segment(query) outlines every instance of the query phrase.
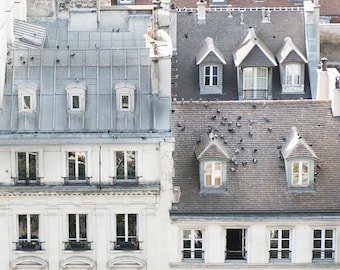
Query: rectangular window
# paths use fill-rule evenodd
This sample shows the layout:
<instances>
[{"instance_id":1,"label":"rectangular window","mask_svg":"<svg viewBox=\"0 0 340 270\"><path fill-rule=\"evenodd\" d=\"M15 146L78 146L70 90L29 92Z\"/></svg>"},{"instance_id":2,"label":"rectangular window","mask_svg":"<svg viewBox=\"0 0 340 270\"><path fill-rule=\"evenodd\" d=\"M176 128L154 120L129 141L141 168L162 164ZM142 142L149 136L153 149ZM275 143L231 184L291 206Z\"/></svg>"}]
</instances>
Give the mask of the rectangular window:
<instances>
[{"instance_id":1,"label":"rectangular window","mask_svg":"<svg viewBox=\"0 0 340 270\"><path fill-rule=\"evenodd\" d=\"M309 162L307 161L298 161L292 163L292 186L296 187L297 186L305 187L309 186Z\"/></svg>"},{"instance_id":2,"label":"rectangular window","mask_svg":"<svg viewBox=\"0 0 340 270\"><path fill-rule=\"evenodd\" d=\"M116 179L136 179L136 162L135 160L136 156L136 152L134 151L118 151L116 152L115 153L115 159L116 175Z\"/></svg>"},{"instance_id":3,"label":"rectangular window","mask_svg":"<svg viewBox=\"0 0 340 270\"><path fill-rule=\"evenodd\" d=\"M121 95L121 109L124 110L129 110L130 108L130 96L128 95Z\"/></svg>"},{"instance_id":4,"label":"rectangular window","mask_svg":"<svg viewBox=\"0 0 340 270\"><path fill-rule=\"evenodd\" d=\"M18 168L17 166L18 174L18 179L21 180L36 180L37 178L37 161L38 153L36 152L18 152L17 155L17 162Z\"/></svg>"},{"instance_id":5,"label":"rectangular window","mask_svg":"<svg viewBox=\"0 0 340 270\"><path fill-rule=\"evenodd\" d=\"M71 108L74 110L79 110L80 108L80 96L78 95L72 95L72 103Z\"/></svg>"},{"instance_id":6,"label":"rectangular window","mask_svg":"<svg viewBox=\"0 0 340 270\"><path fill-rule=\"evenodd\" d=\"M220 187L222 183L222 163L220 162L210 161L212 162L205 162L205 168L204 172L205 186L210 186Z\"/></svg>"},{"instance_id":7,"label":"rectangular window","mask_svg":"<svg viewBox=\"0 0 340 270\"><path fill-rule=\"evenodd\" d=\"M33 240L38 240L39 238L39 215L35 214L31 215L19 215L18 217L19 231L19 241L25 241L30 242Z\"/></svg>"},{"instance_id":8,"label":"rectangular window","mask_svg":"<svg viewBox=\"0 0 340 270\"><path fill-rule=\"evenodd\" d=\"M137 234L137 214L117 214L116 217L116 242L115 249L139 249L139 244Z\"/></svg>"},{"instance_id":9,"label":"rectangular window","mask_svg":"<svg viewBox=\"0 0 340 270\"><path fill-rule=\"evenodd\" d=\"M69 152L67 153L68 171L68 176L69 180L86 180L86 153L84 152Z\"/></svg>"},{"instance_id":10,"label":"rectangular window","mask_svg":"<svg viewBox=\"0 0 340 270\"><path fill-rule=\"evenodd\" d=\"M246 258L246 230L244 229L227 229L226 234L226 260L245 260Z\"/></svg>"},{"instance_id":11,"label":"rectangular window","mask_svg":"<svg viewBox=\"0 0 340 270\"><path fill-rule=\"evenodd\" d=\"M267 68L257 67L248 67L243 69L243 98L246 99L266 99L267 97L268 85L268 70Z\"/></svg>"},{"instance_id":12,"label":"rectangular window","mask_svg":"<svg viewBox=\"0 0 340 270\"><path fill-rule=\"evenodd\" d=\"M334 258L334 230L332 229L315 229L313 232L313 259L316 260L333 260Z\"/></svg>"},{"instance_id":13,"label":"rectangular window","mask_svg":"<svg viewBox=\"0 0 340 270\"><path fill-rule=\"evenodd\" d=\"M23 95L22 98L22 110L31 110L32 108L32 103L31 105L32 100L32 96L30 95Z\"/></svg>"},{"instance_id":14,"label":"rectangular window","mask_svg":"<svg viewBox=\"0 0 340 270\"><path fill-rule=\"evenodd\" d=\"M78 242L82 240L87 240L87 215L85 214L69 214L68 217L69 231L68 229L69 235L68 234L69 241L76 241Z\"/></svg>"},{"instance_id":15,"label":"rectangular window","mask_svg":"<svg viewBox=\"0 0 340 270\"><path fill-rule=\"evenodd\" d=\"M286 67L286 85L292 86L290 85L300 85L301 83L301 65L299 64L287 64Z\"/></svg>"},{"instance_id":16,"label":"rectangular window","mask_svg":"<svg viewBox=\"0 0 340 270\"><path fill-rule=\"evenodd\" d=\"M279 259L277 260L284 259L290 259L290 235L291 233L289 229L272 229L270 232L270 249L269 253L270 259Z\"/></svg>"},{"instance_id":17,"label":"rectangular window","mask_svg":"<svg viewBox=\"0 0 340 270\"><path fill-rule=\"evenodd\" d=\"M204 259L203 242L203 234L202 230L198 230L192 229L190 230L183 230L183 249L182 254L183 252L183 259Z\"/></svg>"},{"instance_id":18,"label":"rectangular window","mask_svg":"<svg viewBox=\"0 0 340 270\"><path fill-rule=\"evenodd\" d=\"M205 66L204 71L204 85L209 86L213 86L218 85L218 67L216 66Z\"/></svg>"}]
</instances>

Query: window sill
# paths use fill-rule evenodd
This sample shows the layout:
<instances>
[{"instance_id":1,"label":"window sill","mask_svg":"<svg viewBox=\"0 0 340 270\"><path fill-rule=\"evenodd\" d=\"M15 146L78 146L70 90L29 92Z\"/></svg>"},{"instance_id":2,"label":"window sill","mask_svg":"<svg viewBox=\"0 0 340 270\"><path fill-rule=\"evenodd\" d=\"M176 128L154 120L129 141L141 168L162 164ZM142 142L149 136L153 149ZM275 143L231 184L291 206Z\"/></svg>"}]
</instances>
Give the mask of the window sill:
<instances>
[{"instance_id":1,"label":"window sill","mask_svg":"<svg viewBox=\"0 0 340 270\"><path fill-rule=\"evenodd\" d=\"M201 188L200 193L225 193L227 192L226 187L222 186L223 187L205 187Z\"/></svg>"},{"instance_id":2,"label":"window sill","mask_svg":"<svg viewBox=\"0 0 340 270\"><path fill-rule=\"evenodd\" d=\"M288 187L288 192L295 193L314 193L315 191L313 187L294 187L290 186L292 187Z\"/></svg>"}]
</instances>

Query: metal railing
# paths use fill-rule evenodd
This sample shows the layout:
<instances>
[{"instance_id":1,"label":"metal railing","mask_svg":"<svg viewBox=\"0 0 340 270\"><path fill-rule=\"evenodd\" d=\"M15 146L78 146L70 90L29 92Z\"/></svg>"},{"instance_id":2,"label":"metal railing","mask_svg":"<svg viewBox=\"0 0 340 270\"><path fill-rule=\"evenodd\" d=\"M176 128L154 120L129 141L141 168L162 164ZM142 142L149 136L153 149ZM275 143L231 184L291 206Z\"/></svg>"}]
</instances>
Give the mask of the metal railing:
<instances>
[{"instance_id":1,"label":"metal railing","mask_svg":"<svg viewBox=\"0 0 340 270\"><path fill-rule=\"evenodd\" d=\"M70 240L66 242L64 242L65 247L64 248L65 250L78 251L84 251L91 250L92 242L90 242L86 240L80 240L78 241L74 240Z\"/></svg>"},{"instance_id":2,"label":"metal railing","mask_svg":"<svg viewBox=\"0 0 340 270\"><path fill-rule=\"evenodd\" d=\"M37 251L42 250L42 242L41 242L38 240L19 240L18 242L14 242L16 247L15 246L15 250L20 251Z\"/></svg>"}]
</instances>

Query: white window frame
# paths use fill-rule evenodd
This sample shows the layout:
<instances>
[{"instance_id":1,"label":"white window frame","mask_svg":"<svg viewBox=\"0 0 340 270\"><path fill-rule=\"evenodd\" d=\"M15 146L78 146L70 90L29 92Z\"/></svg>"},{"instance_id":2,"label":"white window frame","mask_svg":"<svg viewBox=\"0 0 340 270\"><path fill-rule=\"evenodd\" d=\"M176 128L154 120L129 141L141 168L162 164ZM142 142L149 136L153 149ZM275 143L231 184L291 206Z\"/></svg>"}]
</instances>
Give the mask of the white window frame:
<instances>
[{"instance_id":1,"label":"white window frame","mask_svg":"<svg viewBox=\"0 0 340 270\"><path fill-rule=\"evenodd\" d=\"M204 260L204 230L200 229L183 229L182 232L182 258L184 261L187 260L200 260L200 261ZM190 241L190 248L186 247L185 248L184 241ZM196 233L196 232L200 231L201 233L201 238L199 238L195 237ZM189 237L185 239L185 231L190 232ZM199 240L201 243L201 247L196 247L195 245ZM190 252L190 257L185 256L186 252ZM196 257L196 252L201 253L201 256Z\"/></svg>"},{"instance_id":2,"label":"white window frame","mask_svg":"<svg viewBox=\"0 0 340 270\"><path fill-rule=\"evenodd\" d=\"M321 260L327 260L334 261L335 257L335 232L336 232L334 228L314 228L312 232L313 233L313 254L312 256L314 261ZM321 231L321 237L315 237L315 231ZM326 231L332 231L332 237L326 237ZM331 241L332 245L332 247L331 248L327 247L326 246L326 241ZM315 241L320 241L320 248L316 248L314 245L315 245ZM331 258L326 257L325 255L326 251L330 251L331 253ZM315 252L320 252L320 256L318 257L314 257L315 255L314 251Z\"/></svg>"},{"instance_id":3,"label":"white window frame","mask_svg":"<svg viewBox=\"0 0 340 270\"><path fill-rule=\"evenodd\" d=\"M135 108L135 96L136 88L134 84L126 82L122 83L118 83L115 85L116 101L116 107L117 111L126 112L133 112ZM123 98L127 96L128 98L128 107L124 106Z\"/></svg>"},{"instance_id":4,"label":"white window frame","mask_svg":"<svg viewBox=\"0 0 340 270\"><path fill-rule=\"evenodd\" d=\"M272 228L270 229L269 230L269 259L272 260L291 260L291 255L292 235L292 230L288 228ZM283 231L288 231L289 233L289 237L287 238L283 237ZM273 231L277 231L277 238L271 236ZM283 246L283 241L288 241L288 248ZM282 255L284 251L288 252L288 256L287 258L282 256ZM277 242L277 247L272 247L273 240ZM277 256L276 257L272 257L272 252L277 252Z\"/></svg>"},{"instance_id":5,"label":"white window frame","mask_svg":"<svg viewBox=\"0 0 340 270\"><path fill-rule=\"evenodd\" d=\"M68 241L74 241L78 242L83 241L88 241L89 235L89 215L85 213L77 213L73 214L69 213L71 214L67 214L67 222L68 228L67 226ZM75 227L76 231L76 236L75 238L71 238L70 233L70 227L71 225L69 221L71 215L75 215L76 221ZM80 225L80 215L86 216L85 217L86 219L85 224L86 228L85 230L86 236L85 238L81 238L80 236L81 230Z\"/></svg>"},{"instance_id":6,"label":"white window frame","mask_svg":"<svg viewBox=\"0 0 340 270\"><path fill-rule=\"evenodd\" d=\"M39 178L39 152L31 151L17 151L16 154L16 161L17 177L20 178L19 161L19 153L24 153L25 155L25 161L26 177L23 179L27 179L36 180ZM35 164L36 162L35 171L36 177L31 179L30 174L30 169L29 171L30 164L30 160L29 158L30 154L34 154L35 156Z\"/></svg>"},{"instance_id":7,"label":"white window frame","mask_svg":"<svg viewBox=\"0 0 340 270\"><path fill-rule=\"evenodd\" d=\"M304 64L299 62L288 62L290 63L285 63L281 64L282 66L280 67L282 79L282 93L287 94L304 93L304 74L303 67L304 69ZM298 81L295 80L297 79Z\"/></svg>"},{"instance_id":8,"label":"white window frame","mask_svg":"<svg viewBox=\"0 0 340 270\"><path fill-rule=\"evenodd\" d=\"M205 86L218 86L219 84L219 78L220 74L219 66L215 65L206 65L203 67L204 71L204 76L203 81ZM207 69L209 70L209 74L207 74ZM214 74L214 70L216 70L216 74ZM208 83L206 83L206 80L208 80ZM213 82L216 80L216 83Z\"/></svg>"},{"instance_id":9,"label":"white window frame","mask_svg":"<svg viewBox=\"0 0 340 270\"><path fill-rule=\"evenodd\" d=\"M40 215L38 214L19 214L17 215L18 233L18 240L19 242L24 241L30 242L34 241L38 241L39 243L40 235L40 227L41 229L40 222ZM26 229L27 233L27 237L25 238L21 238L20 240L20 216L26 216L27 220ZM32 238L31 223L31 216L37 216L38 218L38 234L37 238Z\"/></svg>"},{"instance_id":10,"label":"white window frame","mask_svg":"<svg viewBox=\"0 0 340 270\"><path fill-rule=\"evenodd\" d=\"M138 152L135 150L118 150L114 151L114 176L116 180L135 180L138 178L137 175L137 162ZM117 154L118 152L122 152L124 155L124 162L123 166L124 170L124 178L118 178L117 171L118 167L117 166ZM129 152L135 153L134 154L134 164L135 174L133 178L128 178L128 160Z\"/></svg>"},{"instance_id":11,"label":"white window frame","mask_svg":"<svg viewBox=\"0 0 340 270\"><path fill-rule=\"evenodd\" d=\"M133 5L134 4L134 0L118 0L118 4L121 5Z\"/></svg>"},{"instance_id":12,"label":"white window frame","mask_svg":"<svg viewBox=\"0 0 340 270\"><path fill-rule=\"evenodd\" d=\"M87 87L85 83L81 82L77 82L75 83L70 83L66 86L67 98L67 102L68 112L85 112L86 93ZM73 97L79 97L79 108L75 108L74 105L73 101Z\"/></svg>"},{"instance_id":13,"label":"white window frame","mask_svg":"<svg viewBox=\"0 0 340 270\"><path fill-rule=\"evenodd\" d=\"M249 99L249 94L247 94L248 89L249 90L254 92L252 92L252 98L250 99L259 99L257 98L266 99L268 96L269 87L268 82L269 80L268 75L269 77L269 72L268 68L264 67L245 67L243 70L243 79L242 77L243 83L243 99ZM260 88L260 84L259 82L260 78L264 80L265 88ZM265 76L258 76L258 74L260 70L265 72ZM251 73L251 76L248 76L247 72ZM263 91L265 92L260 94L259 91Z\"/></svg>"},{"instance_id":14,"label":"white window frame","mask_svg":"<svg viewBox=\"0 0 340 270\"><path fill-rule=\"evenodd\" d=\"M35 83L29 82L27 83L23 83L18 85L17 90L18 88L18 108L20 113L32 113L36 112L36 108L37 100L36 102L37 97L38 85ZM30 106L28 109L25 105L25 97L29 97L30 101Z\"/></svg>"},{"instance_id":15,"label":"white window frame","mask_svg":"<svg viewBox=\"0 0 340 270\"><path fill-rule=\"evenodd\" d=\"M204 164L204 186L207 187L221 187L222 185L223 180L222 177L223 169L222 167L223 165L221 161L205 161ZM210 182L212 183L208 184L207 181L207 177L209 176L211 177ZM211 172L208 172L208 168L206 167L210 164L211 166ZM216 165L219 164L220 168L219 171L217 168L216 170ZM219 183L217 183L217 179L219 178Z\"/></svg>"},{"instance_id":16,"label":"white window frame","mask_svg":"<svg viewBox=\"0 0 340 270\"><path fill-rule=\"evenodd\" d=\"M292 187L308 187L310 184L310 174L309 172L310 162L305 160L298 160L296 161L292 161L292 168L291 183ZM294 169L296 163L298 167L298 171L296 172L295 173ZM303 166L307 165L307 172L305 172L303 171L305 167ZM297 181L294 180L296 179Z\"/></svg>"},{"instance_id":17,"label":"white window frame","mask_svg":"<svg viewBox=\"0 0 340 270\"><path fill-rule=\"evenodd\" d=\"M66 177L70 179L71 182L73 179L70 178L69 158L69 153L75 153L75 177L74 175L75 179L74 180L86 180L88 177L88 163L89 165L88 155L87 151L66 151L66 167L67 175ZM83 154L85 158L85 174L84 179L79 179L79 163L78 154Z\"/></svg>"},{"instance_id":18,"label":"white window frame","mask_svg":"<svg viewBox=\"0 0 340 270\"><path fill-rule=\"evenodd\" d=\"M131 242L130 237L135 238L138 243L139 239L139 236L138 238L139 232L139 215L135 213L118 213L115 215L116 231L115 229L116 238L115 238L117 243L118 241L118 237L123 237L123 236L119 235L118 234L117 225L118 227L118 215L124 215L124 242ZM129 215L135 215L136 219L136 223L135 234L134 236L129 236L129 220L128 222Z\"/></svg>"}]
</instances>

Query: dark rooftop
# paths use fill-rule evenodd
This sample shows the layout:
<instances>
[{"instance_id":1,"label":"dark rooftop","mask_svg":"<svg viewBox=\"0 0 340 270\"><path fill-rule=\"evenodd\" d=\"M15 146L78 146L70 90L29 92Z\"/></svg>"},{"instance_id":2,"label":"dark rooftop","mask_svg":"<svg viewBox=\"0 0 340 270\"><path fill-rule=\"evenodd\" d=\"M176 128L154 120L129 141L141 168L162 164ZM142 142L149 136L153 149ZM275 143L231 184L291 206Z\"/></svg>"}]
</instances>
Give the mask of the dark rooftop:
<instances>
[{"instance_id":1,"label":"dark rooftop","mask_svg":"<svg viewBox=\"0 0 340 270\"><path fill-rule=\"evenodd\" d=\"M297 100L293 101L249 101L173 102L172 129L176 141L174 158L176 174L172 185L180 187L181 195L179 203L174 204L171 211L172 215L201 215L210 214L227 215L253 213L267 214L272 212L281 213L331 212L340 210L340 199L339 195L340 187L339 175L340 120L331 116L330 101L306 100ZM227 182L225 191L210 193L200 192L199 167L195 151L198 145L209 132L213 133L230 157L227 161ZM289 141L293 126L303 140L301 145L296 148L297 152L283 153L287 155L299 155L298 151L311 157L317 157L315 161L315 168L314 189L303 192L296 192L288 188L282 151ZM220 151L217 157L221 157Z\"/></svg>"}]
</instances>

